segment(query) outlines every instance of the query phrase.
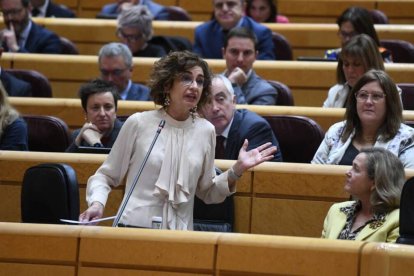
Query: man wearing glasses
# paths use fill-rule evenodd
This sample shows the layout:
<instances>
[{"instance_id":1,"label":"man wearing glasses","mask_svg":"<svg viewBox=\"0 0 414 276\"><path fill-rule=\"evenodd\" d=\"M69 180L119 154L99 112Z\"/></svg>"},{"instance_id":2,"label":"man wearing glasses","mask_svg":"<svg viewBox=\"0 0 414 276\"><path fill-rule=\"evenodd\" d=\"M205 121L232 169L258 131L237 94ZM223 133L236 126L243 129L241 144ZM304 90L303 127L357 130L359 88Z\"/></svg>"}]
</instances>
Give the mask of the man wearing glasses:
<instances>
[{"instance_id":1,"label":"man wearing glasses","mask_svg":"<svg viewBox=\"0 0 414 276\"><path fill-rule=\"evenodd\" d=\"M253 31L257 37L258 43L258 49L259 53L257 58L260 60L274 60L275 58L271 31L266 27L256 22L249 17L243 16L244 10L244 0L213 0L214 10L214 19L200 25L195 30L195 37L194 52L205 58L218 59L222 58L222 54L221 50L223 46L223 42L227 33L234 27L244 27Z\"/></svg>"},{"instance_id":2,"label":"man wearing glasses","mask_svg":"<svg viewBox=\"0 0 414 276\"><path fill-rule=\"evenodd\" d=\"M102 47L99 52L99 67L101 74L101 79L109 82L116 86L118 90L119 98L123 100L133 100L146 101L151 100L149 88L143 85L131 82L133 67L132 55L127 46L121 43L109 43Z\"/></svg>"},{"instance_id":3,"label":"man wearing glasses","mask_svg":"<svg viewBox=\"0 0 414 276\"><path fill-rule=\"evenodd\" d=\"M53 33L41 27L33 22L30 17L31 11L30 0L0 0L0 7L6 27L0 32L0 36L4 50L10 52L33 53L46 53L50 54L54 53L57 54L61 53L61 43L59 37Z\"/></svg>"},{"instance_id":4,"label":"man wearing glasses","mask_svg":"<svg viewBox=\"0 0 414 276\"><path fill-rule=\"evenodd\" d=\"M249 29L241 27L237 27L230 30L224 41L224 46L222 50L223 56L226 62L226 69L225 74L231 82L233 86L238 104L271 105L275 105L277 102L277 90L267 82L258 76L253 69L253 64L255 61L258 54L257 47L257 40L255 34Z\"/></svg>"}]
</instances>

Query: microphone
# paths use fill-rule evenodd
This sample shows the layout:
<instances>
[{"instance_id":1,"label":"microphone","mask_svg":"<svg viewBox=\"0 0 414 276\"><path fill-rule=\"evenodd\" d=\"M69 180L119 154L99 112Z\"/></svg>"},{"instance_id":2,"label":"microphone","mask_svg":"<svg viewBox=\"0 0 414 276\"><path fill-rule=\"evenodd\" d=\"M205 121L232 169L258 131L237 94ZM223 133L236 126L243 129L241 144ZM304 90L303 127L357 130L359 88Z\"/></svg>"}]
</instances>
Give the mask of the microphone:
<instances>
[{"instance_id":1,"label":"microphone","mask_svg":"<svg viewBox=\"0 0 414 276\"><path fill-rule=\"evenodd\" d=\"M151 144L146 154L137 174L136 175L125 199L121 205L114 220L112 227L117 227L120 219L122 215L136 185L145 166L150 154L159 135L162 129L163 129L165 125L165 121L164 119L160 121L158 128Z\"/></svg>"}]
</instances>

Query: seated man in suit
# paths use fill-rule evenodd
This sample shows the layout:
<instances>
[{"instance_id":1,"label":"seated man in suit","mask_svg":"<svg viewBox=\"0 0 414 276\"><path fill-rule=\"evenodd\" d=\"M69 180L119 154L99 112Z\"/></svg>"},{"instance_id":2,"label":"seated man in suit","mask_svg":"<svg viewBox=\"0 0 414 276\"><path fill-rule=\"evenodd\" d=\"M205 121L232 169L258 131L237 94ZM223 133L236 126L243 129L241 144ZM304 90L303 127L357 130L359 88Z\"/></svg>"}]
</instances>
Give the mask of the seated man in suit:
<instances>
[{"instance_id":1,"label":"seated man in suit","mask_svg":"<svg viewBox=\"0 0 414 276\"><path fill-rule=\"evenodd\" d=\"M213 0L214 10L214 19L200 25L195 30L195 37L194 52L205 58L218 59L222 58L222 49L225 37L229 30L235 27L245 27L252 30L256 35L258 42L258 60L274 60L275 58L271 30L250 18L243 15L244 7L244 0Z\"/></svg>"},{"instance_id":2,"label":"seated man in suit","mask_svg":"<svg viewBox=\"0 0 414 276\"><path fill-rule=\"evenodd\" d=\"M72 133L73 142L66 150L66 152L77 152L79 146L100 147L111 148L115 141L123 124L122 122L117 119L116 110L117 112L118 95L116 86L106 81L98 79L95 79L83 85L78 92L85 115L87 121L80 130L79 128Z\"/></svg>"},{"instance_id":3,"label":"seated man in suit","mask_svg":"<svg viewBox=\"0 0 414 276\"><path fill-rule=\"evenodd\" d=\"M71 10L67 8L62 5L55 4L50 0L30 0L32 7L33 7L32 12L32 16L35 17L46 17L67 18L74 18L75 16L74 12Z\"/></svg>"},{"instance_id":4,"label":"seated man in suit","mask_svg":"<svg viewBox=\"0 0 414 276\"><path fill-rule=\"evenodd\" d=\"M109 43L102 47L99 52L99 67L101 74L101 78L112 83L117 87L119 94L119 98L123 100L137 100L144 101L151 100L149 88L143 85L131 82L131 78L133 69L132 55L128 47L121 43Z\"/></svg>"},{"instance_id":5,"label":"seated man in suit","mask_svg":"<svg viewBox=\"0 0 414 276\"><path fill-rule=\"evenodd\" d=\"M4 50L9 52L32 53L40 53L57 54L61 53L61 43L59 37L55 34L45 29L33 22L30 18L31 9L30 0L0 0L0 9L3 14L4 22L7 27L0 32L0 36Z\"/></svg>"},{"instance_id":6,"label":"seated man in suit","mask_svg":"<svg viewBox=\"0 0 414 276\"><path fill-rule=\"evenodd\" d=\"M103 7L101 11L100 15L113 16L114 18L124 9L131 7L131 5L145 5L149 10L153 16L153 20L168 20L169 16L166 10L163 5L158 4L151 0L117 0L117 3L108 4Z\"/></svg>"},{"instance_id":7,"label":"seated man in suit","mask_svg":"<svg viewBox=\"0 0 414 276\"><path fill-rule=\"evenodd\" d=\"M282 161L282 156L277 139L270 126L266 120L255 113L245 109L236 109L236 100L231 82L224 75L217 75L212 78L211 97L210 101L201 111L205 118L213 124L215 128L217 137L216 148L216 159L222 159L237 160L239 151L246 138L248 141L248 146L247 150L252 149L267 142L270 142L277 147L277 151L274 155L273 161Z\"/></svg>"},{"instance_id":8,"label":"seated man in suit","mask_svg":"<svg viewBox=\"0 0 414 276\"><path fill-rule=\"evenodd\" d=\"M253 69L253 64L255 61L258 54L257 45L257 40L255 34L249 29L241 27L237 27L230 30L224 41L224 46L222 50L223 56L226 62L226 69L225 74L233 85L238 104L271 105L275 105L277 101L277 90L266 81L258 76Z\"/></svg>"}]
</instances>

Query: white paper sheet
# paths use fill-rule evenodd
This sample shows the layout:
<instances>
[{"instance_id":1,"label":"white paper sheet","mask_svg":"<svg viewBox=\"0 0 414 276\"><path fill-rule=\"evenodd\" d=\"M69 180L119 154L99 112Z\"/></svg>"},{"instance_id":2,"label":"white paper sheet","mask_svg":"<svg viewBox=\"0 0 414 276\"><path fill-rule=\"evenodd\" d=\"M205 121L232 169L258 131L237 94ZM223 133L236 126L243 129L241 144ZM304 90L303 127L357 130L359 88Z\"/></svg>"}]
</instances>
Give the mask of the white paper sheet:
<instances>
[{"instance_id":1,"label":"white paper sheet","mask_svg":"<svg viewBox=\"0 0 414 276\"><path fill-rule=\"evenodd\" d=\"M75 220L60 219L60 221L74 224L84 224L84 225L93 223L102 221L111 220L115 218L117 216L110 216L112 217L107 217L94 220L92 220L88 222L77 221Z\"/></svg>"}]
</instances>

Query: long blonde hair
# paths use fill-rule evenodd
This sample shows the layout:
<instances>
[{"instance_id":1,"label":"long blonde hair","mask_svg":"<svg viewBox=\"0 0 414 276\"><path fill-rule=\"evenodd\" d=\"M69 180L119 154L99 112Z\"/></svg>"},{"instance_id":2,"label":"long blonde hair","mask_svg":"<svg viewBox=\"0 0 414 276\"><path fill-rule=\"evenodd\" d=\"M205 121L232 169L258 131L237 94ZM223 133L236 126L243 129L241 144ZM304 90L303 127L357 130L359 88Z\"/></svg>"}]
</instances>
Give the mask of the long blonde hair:
<instances>
[{"instance_id":1,"label":"long blonde hair","mask_svg":"<svg viewBox=\"0 0 414 276\"><path fill-rule=\"evenodd\" d=\"M11 106L8 99L8 95L5 90L2 84L0 82L0 138L1 138L6 127L12 123L19 117L19 113Z\"/></svg>"}]
</instances>

